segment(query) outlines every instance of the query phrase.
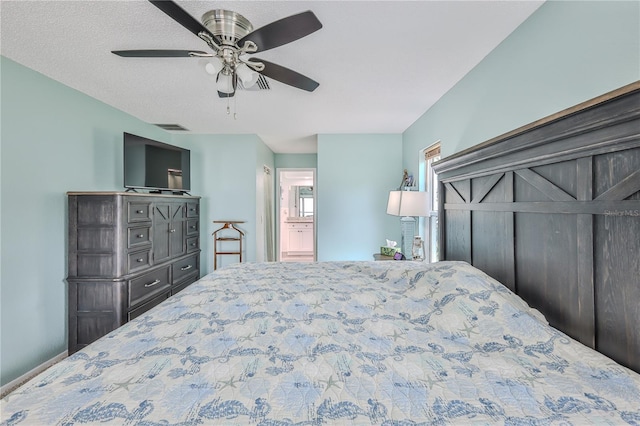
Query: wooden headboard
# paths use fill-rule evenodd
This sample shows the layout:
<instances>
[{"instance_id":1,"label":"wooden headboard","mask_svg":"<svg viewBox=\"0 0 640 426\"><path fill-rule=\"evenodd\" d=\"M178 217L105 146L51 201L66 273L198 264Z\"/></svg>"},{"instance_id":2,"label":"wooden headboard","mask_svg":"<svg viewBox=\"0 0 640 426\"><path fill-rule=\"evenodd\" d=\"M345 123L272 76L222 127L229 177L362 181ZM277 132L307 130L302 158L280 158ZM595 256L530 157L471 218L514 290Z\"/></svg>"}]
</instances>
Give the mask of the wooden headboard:
<instances>
[{"instance_id":1,"label":"wooden headboard","mask_svg":"<svg viewBox=\"0 0 640 426\"><path fill-rule=\"evenodd\" d=\"M464 260L501 282L546 316L553 327L640 373L640 81L445 158L433 165L440 182L440 260Z\"/></svg>"}]
</instances>

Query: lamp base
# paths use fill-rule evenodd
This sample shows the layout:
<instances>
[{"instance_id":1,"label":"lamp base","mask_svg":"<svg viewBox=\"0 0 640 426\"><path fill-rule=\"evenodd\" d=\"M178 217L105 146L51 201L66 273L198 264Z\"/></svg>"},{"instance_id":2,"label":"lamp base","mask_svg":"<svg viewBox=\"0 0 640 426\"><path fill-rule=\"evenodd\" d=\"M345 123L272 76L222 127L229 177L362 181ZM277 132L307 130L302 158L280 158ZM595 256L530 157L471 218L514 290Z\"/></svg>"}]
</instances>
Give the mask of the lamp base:
<instances>
[{"instance_id":1,"label":"lamp base","mask_svg":"<svg viewBox=\"0 0 640 426\"><path fill-rule=\"evenodd\" d=\"M401 217L402 244L402 252L408 260L412 260L413 245L413 241L415 233L415 228L416 220L412 217Z\"/></svg>"}]
</instances>

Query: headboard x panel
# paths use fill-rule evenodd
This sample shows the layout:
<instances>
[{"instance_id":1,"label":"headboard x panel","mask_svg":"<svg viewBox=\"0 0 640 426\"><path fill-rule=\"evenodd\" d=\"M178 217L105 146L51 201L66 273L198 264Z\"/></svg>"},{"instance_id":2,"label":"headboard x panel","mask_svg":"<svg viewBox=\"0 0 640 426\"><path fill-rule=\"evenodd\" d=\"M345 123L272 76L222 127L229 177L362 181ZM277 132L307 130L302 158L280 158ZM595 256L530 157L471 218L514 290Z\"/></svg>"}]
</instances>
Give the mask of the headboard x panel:
<instances>
[{"instance_id":1,"label":"headboard x panel","mask_svg":"<svg viewBox=\"0 0 640 426\"><path fill-rule=\"evenodd\" d=\"M444 159L434 165L439 177L443 202L440 208L440 252L443 260L465 260L499 280L547 317L551 325L640 373L640 201L640 81Z\"/></svg>"}]
</instances>

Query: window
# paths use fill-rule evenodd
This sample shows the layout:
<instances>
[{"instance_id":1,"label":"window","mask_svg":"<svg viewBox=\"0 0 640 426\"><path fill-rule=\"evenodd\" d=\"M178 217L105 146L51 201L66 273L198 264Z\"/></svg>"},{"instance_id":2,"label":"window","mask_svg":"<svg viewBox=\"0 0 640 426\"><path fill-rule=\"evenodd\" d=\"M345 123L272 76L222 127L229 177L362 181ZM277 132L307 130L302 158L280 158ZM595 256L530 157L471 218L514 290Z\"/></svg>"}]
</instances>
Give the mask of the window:
<instances>
[{"instance_id":1,"label":"window","mask_svg":"<svg viewBox=\"0 0 640 426\"><path fill-rule=\"evenodd\" d=\"M299 201L300 209L300 216L303 217L312 217L314 214L313 202L314 200L313 198L309 198L301 197Z\"/></svg>"},{"instance_id":2,"label":"window","mask_svg":"<svg viewBox=\"0 0 640 426\"><path fill-rule=\"evenodd\" d=\"M431 165L440 159L440 144L439 142L424 150L425 170L425 189L429 194L429 215L426 219L425 228L426 226L426 236L425 249L427 252L424 257L431 262L435 262L439 260L439 252L438 211L439 200L437 176Z\"/></svg>"}]
</instances>

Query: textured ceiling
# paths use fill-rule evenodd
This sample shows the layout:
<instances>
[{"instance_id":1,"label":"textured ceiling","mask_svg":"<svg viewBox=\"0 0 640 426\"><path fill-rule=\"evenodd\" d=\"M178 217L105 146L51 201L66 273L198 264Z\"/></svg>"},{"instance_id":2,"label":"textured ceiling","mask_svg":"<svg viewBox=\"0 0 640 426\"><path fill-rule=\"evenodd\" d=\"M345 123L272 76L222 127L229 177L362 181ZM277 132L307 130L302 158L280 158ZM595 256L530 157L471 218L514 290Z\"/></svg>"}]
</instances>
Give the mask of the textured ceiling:
<instances>
[{"instance_id":1,"label":"textured ceiling","mask_svg":"<svg viewBox=\"0 0 640 426\"><path fill-rule=\"evenodd\" d=\"M212 78L204 70L203 60L194 58L145 59L117 57L110 50L141 49L180 49L209 50L205 43L146 1L21 1L1 0L0 7L2 55L149 123L176 123L195 133L236 134L244 133L257 134L277 153L307 153L316 151L316 135L323 133L401 133L406 129L541 5L542 1L199 1L177 1L179 5L198 20L208 9L225 8L241 13L257 28L281 18L311 9L323 24L322 29L300 40L256 55L304 74L319 82L319 88L310 93L270 80L269 91L240 91L230 102L231 114L227 115L227 100L218 98Z\"/></svg>"}]
</instances>

